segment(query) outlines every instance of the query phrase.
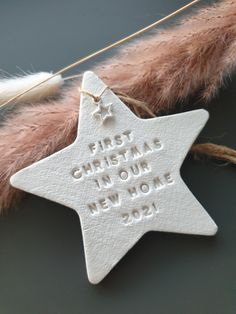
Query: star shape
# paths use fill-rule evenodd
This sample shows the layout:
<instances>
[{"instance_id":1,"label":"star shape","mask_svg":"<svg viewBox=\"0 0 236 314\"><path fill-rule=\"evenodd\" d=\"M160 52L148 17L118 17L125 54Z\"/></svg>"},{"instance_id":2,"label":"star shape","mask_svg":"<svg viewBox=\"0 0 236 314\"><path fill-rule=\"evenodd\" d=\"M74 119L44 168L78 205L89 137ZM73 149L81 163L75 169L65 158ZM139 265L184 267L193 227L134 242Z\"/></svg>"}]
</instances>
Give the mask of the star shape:
<instances>
[{"instance_id":1,"label":"star shape","mask_svg":"<svg viewBox=\"0 0 236 314\"><path fill-rule=\"evenodd\" d=\"M93 113L94 116L99 118L102 124L109 118L112 117L112 113L111 108L112 104L105 105L100 101L97 106L98 107Z\"/></svg>"},{"instance_id":2,"label":"star shape","mask_svg":"<svg viewBox=\"0 0 236 314\"><path fill-rule=\"evenodd\" d=\"M94 106L93 100L86 94L81 95L78 135L74 143L58 152L19 171L11 177L11 184L15 187L64 205L73 209L79 214L82 230L87 271L90 282L95 284L101 281L144 233L152 230L179 233L205 235L212 235L216 233L217 227L215 223L189 190L180 176L180 167L190 147L208 119L208 112L201 109L183 113L149 119L141 119L132 113L108 87L92 72L86 72L83 77L82 88L94 95L100 95L102 91L106 89L102 96L103 104L113 104L113 119L109 119L101 126L93 116Z\"/></svg>"}]
</instances>

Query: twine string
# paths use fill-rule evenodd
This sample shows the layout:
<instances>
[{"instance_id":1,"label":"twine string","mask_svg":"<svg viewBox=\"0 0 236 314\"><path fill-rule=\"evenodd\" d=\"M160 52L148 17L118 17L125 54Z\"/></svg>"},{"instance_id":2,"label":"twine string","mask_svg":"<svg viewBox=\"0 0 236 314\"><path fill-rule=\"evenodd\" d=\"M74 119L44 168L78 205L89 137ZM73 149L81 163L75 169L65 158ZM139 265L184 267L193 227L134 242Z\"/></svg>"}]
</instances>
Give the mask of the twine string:
<instances>
[{"instance_id":1,"label":"twine string","mask_svg":"<svg viewBox=\"0 0 236 314\"><path fill-rule=\"evenodd\" d=\"M78 88L79 93L83 93L83 94L87 95L92 98L95 103L99 103L101 100L101 98L104 93L108 88L109 87L105 87L101 93L99 94L101 95L95 95L88 91L84 90L80 88Z\"/></svg>"},{"instance_id":2,"label":"twine string","mask_svg":"<svg viewBox=\"0 0 236 314\"><path fill-rule=\"evenodd\" d=\"M193 145L190 151L191 155L192 153L195 159L201 159L199 158L204 157L213 158L219 160L224 161L226 166L228 163L235 164L236 164L236 150L233 149L223 145L219 145L211 143L204 143L200 144L197 144Z\"/></svg>"}]
</instances>

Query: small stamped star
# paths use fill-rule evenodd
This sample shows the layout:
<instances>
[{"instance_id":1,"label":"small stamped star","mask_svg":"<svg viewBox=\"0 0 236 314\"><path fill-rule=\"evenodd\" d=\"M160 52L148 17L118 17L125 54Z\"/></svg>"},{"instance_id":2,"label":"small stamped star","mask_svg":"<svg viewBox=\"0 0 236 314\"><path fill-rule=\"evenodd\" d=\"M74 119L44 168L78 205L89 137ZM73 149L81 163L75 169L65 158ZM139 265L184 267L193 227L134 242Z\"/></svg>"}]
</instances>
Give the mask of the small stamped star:
<instances>
[{"instance_id":1,"label":"small stamped star","mask_svg":"<svg viewBox=\"0 0 236 314\"><path fill-rule=\"evenodd\" d=\"M95 117L99 118L102 124L109 118L113 116L111 106L112 108L112 103L105 105L100 101L97 106L97 109L92 113Z\"/></svg>"}]
</instances>

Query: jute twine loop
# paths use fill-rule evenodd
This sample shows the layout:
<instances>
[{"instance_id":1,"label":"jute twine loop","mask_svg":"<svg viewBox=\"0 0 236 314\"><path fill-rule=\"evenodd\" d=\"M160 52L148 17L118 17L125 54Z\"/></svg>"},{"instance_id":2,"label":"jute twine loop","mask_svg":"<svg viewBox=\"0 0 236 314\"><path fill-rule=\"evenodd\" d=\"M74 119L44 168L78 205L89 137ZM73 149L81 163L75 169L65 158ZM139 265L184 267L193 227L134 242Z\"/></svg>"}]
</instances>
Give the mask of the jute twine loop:
<instances>
[{"instance_id":1,"label":"jute twine loop","mask_svg":"<svg viewBox=\"0 0 236 314\"><path fill-rule=\"evenodd\" d=\"M193 154L196 159L197 159L201 156L210 157L208 158L213 158L224 161L228 163L236 164L236 150L230 148L226 146L214 144L212 143L204 143L202 144L197 144L193 145L190 152Z\"/></svg>"}]
</instances>

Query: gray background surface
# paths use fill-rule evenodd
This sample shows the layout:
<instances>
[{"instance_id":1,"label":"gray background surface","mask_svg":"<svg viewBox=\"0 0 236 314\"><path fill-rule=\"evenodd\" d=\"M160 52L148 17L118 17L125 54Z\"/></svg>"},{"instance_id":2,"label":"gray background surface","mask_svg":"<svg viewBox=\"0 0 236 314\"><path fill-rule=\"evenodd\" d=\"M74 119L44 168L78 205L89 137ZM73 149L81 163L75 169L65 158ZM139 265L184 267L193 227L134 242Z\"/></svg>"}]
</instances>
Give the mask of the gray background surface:
<instances>
[{"instance_id":1,"label":"gray background surface","mask_svg":"<svg viewBox=\"0 0 236 314\"><path fill-rule=\"evenodd\" d=\"M205 163L197 162L187 158L182 168L182 175L186 183L219 226L219 231L216 237L202 237L153 232L146 234L130 252L126 255L101 284L93 287L87 280L79 218L75 212L62 206L34 196L27 196L17 210L0 219L0 314L88 314L92 313L179 314L236 314L236 275L235 266L236 260L235 239L236 199L235 195L236 175L234 166L223 167L211 162ZM0 36L1 40L0 61L0 68L12 74L20 72L17 66L24 70L55 70L75 60L154 21L188 2L177 0L122 0L118 1L98 0L43 0L39 1L21 0L7 0L0 3ZM210 141L235 147L236 77L233 77L219 95L210 105L211 118L201 136L201 140ZM79 70L87 69L92 63L84 65Z\"/></svg>"}]
</instances>

